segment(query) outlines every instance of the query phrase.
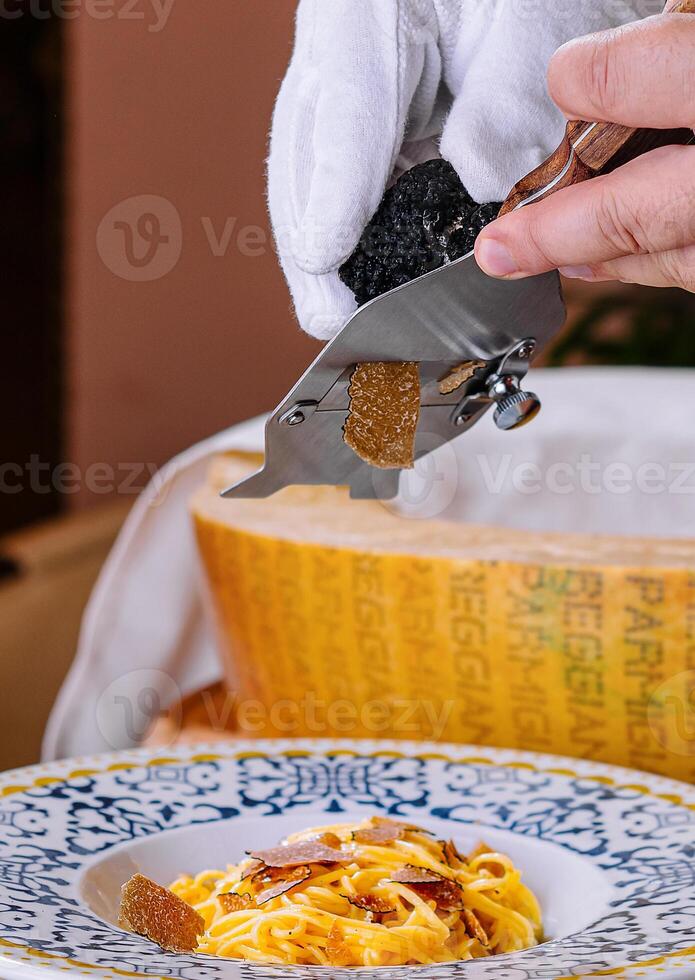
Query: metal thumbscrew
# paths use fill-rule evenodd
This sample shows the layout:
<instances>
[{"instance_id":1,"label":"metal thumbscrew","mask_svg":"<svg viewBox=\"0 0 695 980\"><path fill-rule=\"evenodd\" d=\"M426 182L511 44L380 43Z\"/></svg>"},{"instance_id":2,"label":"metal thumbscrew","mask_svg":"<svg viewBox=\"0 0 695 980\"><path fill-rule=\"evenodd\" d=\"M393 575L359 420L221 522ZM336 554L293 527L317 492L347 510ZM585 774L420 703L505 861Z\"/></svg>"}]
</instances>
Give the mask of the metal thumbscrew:
<instances>
[{"instance_id":1,"label":"metal thumbscrew","mask_svg":"<svg viewBox=\"0 0 695 980\"><path fill-rule=\"evenodd\" d=\"M537 416L541 408L541 401L535 393L519 391L500 400L494 414L494 421L498 428L504 431L509 431L524 426Z\"/></svg>"}]
</instances>

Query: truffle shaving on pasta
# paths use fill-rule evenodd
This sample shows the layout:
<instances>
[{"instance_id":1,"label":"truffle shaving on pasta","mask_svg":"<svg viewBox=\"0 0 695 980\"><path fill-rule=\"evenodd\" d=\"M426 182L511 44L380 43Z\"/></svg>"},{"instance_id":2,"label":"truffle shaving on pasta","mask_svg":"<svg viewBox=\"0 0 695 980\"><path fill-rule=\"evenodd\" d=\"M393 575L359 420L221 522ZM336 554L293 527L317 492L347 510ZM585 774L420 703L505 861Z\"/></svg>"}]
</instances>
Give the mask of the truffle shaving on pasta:
<instances>
[{"instance_id":1,"label":"truffle shaving on pasta","mask_svg":"<svg viewBox=\"0 0 695 980\"><path fill-rule=\"evenodd\" d=\"M204 870L192 877L184 874L169 886L172 892L194 909L205 923L196 952L265 963L365 967L429 964L485 957L528 949L542 941L541 911L534 895L521 881L521 874L509 857L481 844L471 855L461 855L452 841L444 842L410 823L373 817L358 824L338 824L295 833L276 848L251 851L247 858L222 870Z\"/></svg>"}]
</instances>

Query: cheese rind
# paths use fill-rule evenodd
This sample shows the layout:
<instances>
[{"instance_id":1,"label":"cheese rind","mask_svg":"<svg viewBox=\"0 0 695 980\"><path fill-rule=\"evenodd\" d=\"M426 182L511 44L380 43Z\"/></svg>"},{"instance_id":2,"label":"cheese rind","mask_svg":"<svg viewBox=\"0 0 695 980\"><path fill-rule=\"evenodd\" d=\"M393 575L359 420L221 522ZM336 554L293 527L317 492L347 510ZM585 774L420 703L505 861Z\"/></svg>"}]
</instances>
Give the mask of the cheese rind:
<instances>
[{"instance_id":1,"label":"cheese rind","mask_svg":"<svg viewBox=\"0 0 695 980\"><path fill-rule=\"evenodd\" d=\"M218 490L258 467L240 456L220 458L192 503L198 541L216 611L222 654L238 700L234 720L245 734L424 738L513 747L596 759L695 780L695 747L682 735L682 716L695 683L695 546L690 542L529 533L399 517L378 501L351 501L343 488L292 487L266 500L219 500Z\"/></svg>"}]
</instances>

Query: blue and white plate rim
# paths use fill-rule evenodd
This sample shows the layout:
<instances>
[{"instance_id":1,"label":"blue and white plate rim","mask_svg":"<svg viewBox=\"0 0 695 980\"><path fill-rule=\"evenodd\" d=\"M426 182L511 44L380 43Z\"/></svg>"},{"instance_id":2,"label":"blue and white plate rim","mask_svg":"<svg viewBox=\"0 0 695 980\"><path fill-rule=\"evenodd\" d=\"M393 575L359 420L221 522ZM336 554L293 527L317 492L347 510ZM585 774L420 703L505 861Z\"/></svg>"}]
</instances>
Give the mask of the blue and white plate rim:
<instances>
[{"instance_id":1,"label":"blue and white plate rim","mask_svg":"<svg viewBox=\"0 0 695 980\"><path fill-rule=\"evenodd\" d=\"M42 847L36 834L19 832L11 814L45 811L51 824L49 852L74 871L63 893L76 905L75 878L96 856L86 848L70 849L66 837L54 839L67 804L86 803L116 781L129 780L126 793L144 806L153 800L132 781L141 770L145 784L155 773L166 779L175 770L202 775L203 770L239 774L239 766L255 764L292 765L357 765L417 763L428 778L434 766L466 775L494 772L495 793L503 792L504 778L516 783L524 772L543 782L541 800L558 787L576 801L580 792L612 827L616 822L601 794L618 801L626 820L632 814L660 821L660 838L645 845L648 868L668 865L670 876L645 880L644 896L634 924L619 943L611 934L605 961L578 952L574 962L553 950L554 944L508 958L487 961L435 968L416 968L422 978L493 977L497 980L553 980L565 977L652 977L695 978L695 787L663 777L599 763L524 751L442 743L371 740L294 739L214 742L155 749L136 749L45 763L0 774L0 975L4 980L49 978L73 974L111 980L124 977L164 977L176 980L226 980L233 977L327 976L326 970L306 968L262 968L200 956L172 957L98 919L90 935L91 912L83 908L74 912L72 923L62 923L50 942L41 930L19 935L2 920L12 906L12 871L30 856L41 864ZM388 808L371 801L363 812L387 812L426 820L428 812L442 809L439 796L423 810L391 800ZM667 942L649 935L648 924L672 913L678 911L685 925L682 937L676 934ZM62 894L48 872L44 892L40 885L34 897L43 911ZM305 807L307 825L340 819L308 803L289 803ZM234 809L258 819L263 802L240 808L237 794ZM384 968L378 971L383 978L411 975L414 969ZM123 834L108 846L119 847L136 836ZM96 938L99 948L98 964L88 961ZM331 977L354 976L355 970L331 971ZM205 823L236 817L211 813ZM606 941L598 921L593 937ZM455 818L455 823L464 830L472 821ZM188 826L185 812L175 827ZM490 974L484 967L495 962L497 968ZM213 798L202 785L195 791ZM236 782L223 792L239 791ZM693 845L680 847L685 835ZM157 826L150 832L157 834L168 830ZM585 936L577 936L578 950Z\"/></svg>"}]
</instances>

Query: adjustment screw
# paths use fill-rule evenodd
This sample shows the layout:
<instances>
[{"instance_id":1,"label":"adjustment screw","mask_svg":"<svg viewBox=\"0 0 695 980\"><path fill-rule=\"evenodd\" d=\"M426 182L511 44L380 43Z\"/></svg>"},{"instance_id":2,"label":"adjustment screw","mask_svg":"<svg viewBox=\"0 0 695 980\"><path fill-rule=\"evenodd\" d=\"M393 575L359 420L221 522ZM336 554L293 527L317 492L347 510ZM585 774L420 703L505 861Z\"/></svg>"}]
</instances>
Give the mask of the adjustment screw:
<instances>
[{"instance_id":1,"label":"adjustment screw","mask_svg":"<svg viewBox=\"0 0 695 980\"><path fill-rule=\"evenodd\" d=\"M535 350L536 346L535 342L533 340L524 342L518 350L517 355L520 359L525 360L530 358L533 354Z\"/></svg>"},{"instance_id":2,"label":"adjustment screw","mask_svg":"<svg viewBox=\"0 0 695 980\"><path fill-rule=\"evenodd\" d=\"M297 405L296 404L279 417L279 423L294 426L303 423L306 417L304 411Z\"/></svg>"},{"instance_id":3,"label":"adjustment screw","mask_svg":"<svg viewBox=\"0 0 695 980\"><path fill-rule=\"evenodd\" d=\"M498 428L504 431L508 431L519 428L533 420L541 410L541 401L535 393L521 391L499 400L494 416L494 421Z\"/></svg>"}]
</instances>

